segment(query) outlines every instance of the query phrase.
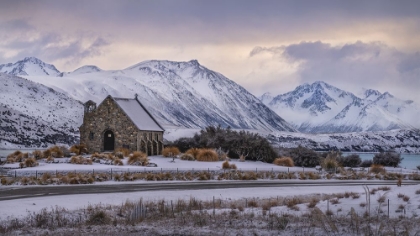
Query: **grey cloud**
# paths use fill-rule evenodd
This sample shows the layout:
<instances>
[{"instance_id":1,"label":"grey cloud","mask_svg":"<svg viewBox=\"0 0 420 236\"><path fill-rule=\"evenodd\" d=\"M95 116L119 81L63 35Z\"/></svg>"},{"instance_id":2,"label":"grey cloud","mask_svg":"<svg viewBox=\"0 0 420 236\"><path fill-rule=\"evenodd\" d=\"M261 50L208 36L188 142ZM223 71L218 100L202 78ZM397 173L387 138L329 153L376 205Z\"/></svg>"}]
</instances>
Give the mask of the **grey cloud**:
<instances>
[{"instance_id":1,"label":"grey cloud","mask_svg":"<svg viewBox=\"0 0 420 236\"><path fill-rule=\"evenodd\" d=\"M29 30L33 30L34 28L35 27L30 24L29 24L27 19L22 19L15 19L3 22L0 22L0 29L6 31L14 31Z\"/></svg>"},{"instance_id":2,"label":"grey cloud","mask_svg":"<svg viewBox=\"0 0 420 236\"><path fill-rule=\"evenodd\" d=\"M278 57L282 57L292 63L298 61L301 63L297 72L300 76L301 82L312 82L318 80L322 80L334 84L338 83L346 87L371 87L376 88L381 87L382 90L392 90L393 87L405 88L407 91L411 91L416 100L420 100L420 96L415 92L420 86L420 79L417 77L420 70L420 52L406 53L399 51L380 42L365 43L360 41L350 44L346 44L342 46L333 46L329 44L318 41L316 42L302 42L298 44L284 45L268 48L256 47L250 52L250 56L254 56L260 53L267 52L272 54L275 61Z\"/></svg>"}]
</instances>

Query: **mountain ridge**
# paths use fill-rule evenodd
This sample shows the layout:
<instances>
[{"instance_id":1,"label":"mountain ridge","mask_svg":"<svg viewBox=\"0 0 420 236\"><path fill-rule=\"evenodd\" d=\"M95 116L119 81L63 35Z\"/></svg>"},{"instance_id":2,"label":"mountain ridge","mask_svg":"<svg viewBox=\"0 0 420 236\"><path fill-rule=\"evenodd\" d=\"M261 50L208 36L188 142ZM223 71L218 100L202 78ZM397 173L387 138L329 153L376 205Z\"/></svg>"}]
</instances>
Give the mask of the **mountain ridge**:
<instances>
[{"instance_id":1,"label":"mountain ridge","mask_svg":"<svg viewBox=\"0 0 420 236\"><path fill-rule=\"evenodd\" d=\"M377 131L397 129L405 129L420 128L420 122L416 121L413 117L420 115L420 111L419 106L412 101L406 101L400 100L388 92L380 93L378 90L370 89L365 90L361 98L350 92L345 91L321 81L317 81L311 84L306 83L298 86L292 91L274 96L270 101L264 93L259 99L276 112L281 112L283 117L288 120L300 131L306 133L337 133L346 132Z\"/></svg>"}]
</instances>

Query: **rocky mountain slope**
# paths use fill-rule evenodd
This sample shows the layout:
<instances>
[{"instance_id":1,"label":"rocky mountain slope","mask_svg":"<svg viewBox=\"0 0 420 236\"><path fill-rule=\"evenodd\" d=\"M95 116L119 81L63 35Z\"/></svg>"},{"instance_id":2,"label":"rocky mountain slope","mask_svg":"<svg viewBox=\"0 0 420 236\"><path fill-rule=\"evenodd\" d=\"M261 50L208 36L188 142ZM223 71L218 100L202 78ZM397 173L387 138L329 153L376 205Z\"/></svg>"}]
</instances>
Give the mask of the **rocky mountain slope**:
<instances>
[{"instance_id":1,"label":"rocky mountain slope","mask_svg":"<svg viewBox=\"0 0 420 236\"><path fill-rule=\"evenodd\" d=\"M420 128L420 121L416 117L420 117L420 107L412 101L404 101L396 98L387 92L381 93L375 90L366 90L362 97L358 97L352 93L339 89L324 82L319 81L312 84L304 84L298 87L293 91L275 96L267 93L260 97L260 100L291 123L300 131L306 133L335 133L369 131L383 131L397 129L405 129Z\"/></svg>"},{"instance_id":2,"label":"rocky mountain slope","mask_svg":"<svg viewBox=\"0 0 420 236\"><path fill-rule=\"evenodd\" d=\"M45 86L17 76L4 74L0 73L0 148L14 147L14 146L38 148L58 143L69 144L76 143L79 137L78 128L81 124L83 112L83 105L79 102L65 95Z\"/></svg>"}]
</instances>

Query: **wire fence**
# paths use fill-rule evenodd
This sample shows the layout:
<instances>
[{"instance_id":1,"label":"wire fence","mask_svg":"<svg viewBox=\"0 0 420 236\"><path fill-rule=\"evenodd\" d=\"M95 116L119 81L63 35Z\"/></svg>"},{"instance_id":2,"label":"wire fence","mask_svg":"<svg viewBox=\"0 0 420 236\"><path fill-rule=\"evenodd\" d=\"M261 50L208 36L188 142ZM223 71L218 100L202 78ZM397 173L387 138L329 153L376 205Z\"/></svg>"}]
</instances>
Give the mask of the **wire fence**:
<instances>
[{"instance_id":1,"label":"wire fence","mask_svg":"<svg viewBox=\"0 0 420 236\"><path fill-rule=\"evenodd\" d=\"M340 169L337 168L332 170L326 171L320 168L290 167L278 169L280 168L243 168L231 169L209 168L169 168L147 167L128 168L118 167L89 169L85 168L66 169L38 170L32 170L28 168L20 169L5 169L0 168L0 172L10 177L16 177L14 178L25 176L27 177L32 176L39 177L46 173L53 175L73 173L76 174L97 174L101 173L110 174L112 179L112 174L154 173L167 173L176 174L182 172L189 172L193 173L202 172L214 173L238 172L240 173L253 172L257 174L265 172L274 174L283 173L315 173L320 175L331 174L341 174ZM409 170L401 168L396 168L390 169L385 170L390 173L403 174L420 174L419 170ZM353 173L363 173L370 174L370 168L345 168L346 174L350 175Z\"/></svg>"}]
</instances>

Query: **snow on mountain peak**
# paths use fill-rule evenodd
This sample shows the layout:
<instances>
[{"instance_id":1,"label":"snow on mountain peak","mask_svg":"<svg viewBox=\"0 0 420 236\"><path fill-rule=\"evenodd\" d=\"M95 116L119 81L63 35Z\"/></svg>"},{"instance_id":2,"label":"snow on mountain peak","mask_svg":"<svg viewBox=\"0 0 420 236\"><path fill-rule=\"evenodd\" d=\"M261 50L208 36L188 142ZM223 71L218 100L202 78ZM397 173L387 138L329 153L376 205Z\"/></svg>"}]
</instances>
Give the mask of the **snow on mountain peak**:
<instances>
[{"instance_id":1,"label":"snow on mountain peak","mask_svg":"<svg viewBox=\"0 0 420 236\"><path fill-rule=\"evenodd\" d=\"M90 73L99 72L103 70L98 67L93 65L87 65L83 66L77 69L70 73L73 74L81 74Z\"/></svg>"},{"instance_id":2,"label":"snow on mountain peak","mask_svg":"<svg viewBox=\"0 0 420 236\"><path fill-rule=\"evenodd\" d=\"M35 57L25 57L25 58L14 63L4 64L0 65L0 72L13 75L22 76L56 76L60 74L54 65L49 64L45 63L41 60Z\"/></svg>"},{"instance_id":3,"label":"snow on mountain peak","mask_svg":"<svg viewBox=\"0 0 420 236\"><path fill-rule=\"evenodd\" d=\"M383 94L376 90L370 89L366 90L360 98L351 93L340 89L321 81L317 81L311 84L306 83L299 86L293 91L283 94L278 95L271 99L261 100L268 106L294 125L299 131L304 132L326 133L337 132L367 131L374 130L387 130L395 128L399 128L420 127L420 121L415 121L412 117L420 116L420 109L413 103L400 100L396 98L387 92Z\"/></svg>"}]
</instances>

